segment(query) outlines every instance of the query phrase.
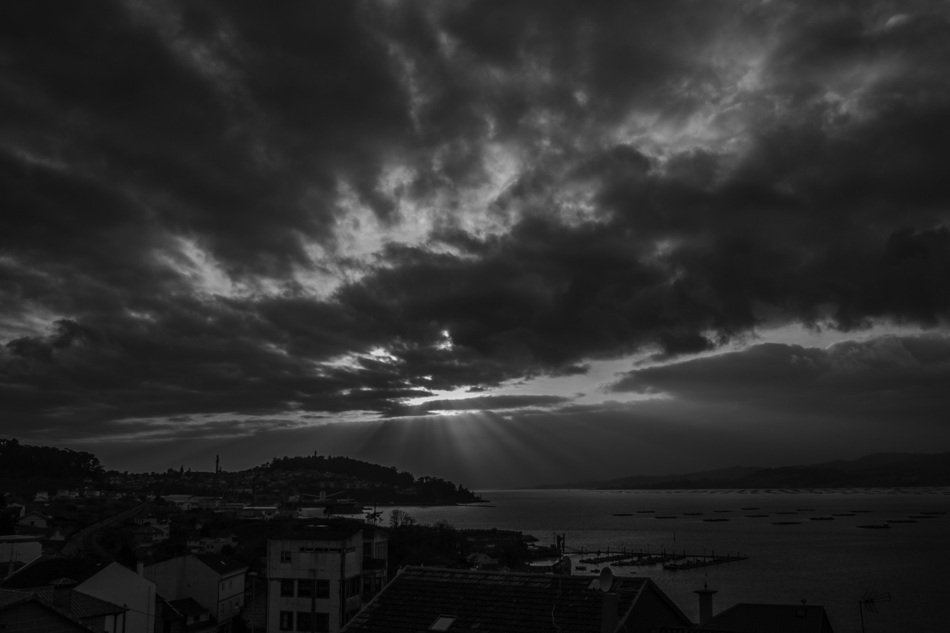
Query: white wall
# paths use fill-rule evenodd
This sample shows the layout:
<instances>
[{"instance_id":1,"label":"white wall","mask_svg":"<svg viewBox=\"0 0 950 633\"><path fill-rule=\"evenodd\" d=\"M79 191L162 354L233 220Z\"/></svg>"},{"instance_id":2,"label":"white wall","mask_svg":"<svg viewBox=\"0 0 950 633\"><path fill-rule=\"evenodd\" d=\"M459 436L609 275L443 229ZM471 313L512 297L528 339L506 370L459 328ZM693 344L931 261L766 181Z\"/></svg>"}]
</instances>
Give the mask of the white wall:
<instances>
[{"instance_id":1,"label":"white wall","mask_svg":"<svg viewBox=\"0 0 950 633\"><path fill-rule=\"evenodd\" d=\"M154 633L156 606L156 587L154 583L117 563L113 562L76 587L76 590L121 606L127 606L129 610L126 615L126 633Z\"/></svg>"}]
</instances>

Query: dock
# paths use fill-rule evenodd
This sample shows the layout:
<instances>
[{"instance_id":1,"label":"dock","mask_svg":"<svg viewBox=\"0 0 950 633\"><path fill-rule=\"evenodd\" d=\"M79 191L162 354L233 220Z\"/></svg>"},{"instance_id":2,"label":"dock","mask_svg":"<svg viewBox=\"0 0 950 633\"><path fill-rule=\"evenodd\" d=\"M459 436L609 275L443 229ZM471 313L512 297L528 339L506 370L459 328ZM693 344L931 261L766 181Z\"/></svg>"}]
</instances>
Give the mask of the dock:
<instances>
[{"instance_id":1,"label":"dock","mask_svg":"<svg viewBox=\"0 0 950 633\"><path fill-rule=\"evenodd\" d=\"M748 556L738 553L730 554L702 553L674 552L662 550L658 552L643 551L612 553L592 556L580 559L579 563L586 565L601 564L613 564L618 567L645 566L662 565L664 570L674 571L692 569L747 560Z\"/></svg>"}]
</instances>

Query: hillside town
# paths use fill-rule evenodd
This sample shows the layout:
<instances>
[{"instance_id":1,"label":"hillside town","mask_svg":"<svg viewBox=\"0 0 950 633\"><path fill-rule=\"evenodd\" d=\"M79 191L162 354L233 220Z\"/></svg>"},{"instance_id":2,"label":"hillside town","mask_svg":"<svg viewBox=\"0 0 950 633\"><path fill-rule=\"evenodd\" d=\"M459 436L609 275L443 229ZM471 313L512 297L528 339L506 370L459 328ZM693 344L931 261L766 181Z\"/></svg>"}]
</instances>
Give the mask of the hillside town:
<instances>
[{"instance_id":1,"label":"hillside town","mask_svg":"<svg viewBox=\"0 0 950 633\"><path fill-rule=\"evenodd\" d=\"M5 465L0 467L0 629L7 631L76 631L104 633L316 632L521 631L659 632L832 631L821 606L740 604L714 614L713 589L697 588L699 622L694 622L650 578L615 577L607 566L597 575L576 575L561 538L548 545L520 532L493 529L457 530L446 524L420 525L406 512L394 509L384 522L379 508L407 498L418 504L483 502L461 486L435 478L418 478L383 467L341 458L284 458L258 469L236 473L175 470L149 474L103 472L92 455L43 449L47 462L36 461L39 451L3 440ZM77 480L55 465L64 460L79 463ZM57 479L58 488L39 487L35 482Z\"/></svg>"}]
</instances>

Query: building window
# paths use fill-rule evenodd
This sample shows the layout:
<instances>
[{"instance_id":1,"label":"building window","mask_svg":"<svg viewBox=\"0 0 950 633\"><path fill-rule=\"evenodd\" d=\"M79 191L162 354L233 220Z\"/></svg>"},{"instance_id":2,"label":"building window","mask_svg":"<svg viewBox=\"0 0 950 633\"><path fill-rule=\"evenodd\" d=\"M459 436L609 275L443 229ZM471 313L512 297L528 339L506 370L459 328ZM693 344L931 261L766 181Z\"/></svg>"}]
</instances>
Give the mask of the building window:
<instances>
[{"instance_id":1,"label":"building window","mask_svg":"<svg viewBox=\"0 0 950 633\"><path fill-rule=\"evenodd\" d=\"M282 631L293 631L293 612L287 611L280 611L279 616L279 629Z\"/></svg>"},{"instance_id":2,"label":"building window","mask_svg":"<svg viewBox=\"0 0 950 633\"><path fill-rule=\"evenodd\" d=\"M329 598L330 594L330 580L322 580L318 579L316 582L316 598Z\"/></svg>"},{"instance_id":3,"label":"building window","mask_svg":"<svg viewBox=\"0 0 950 633\"><path fill-rule=\"evenodd\" d=\"M280 597L294 597L294 580L291 580L280 580Z\"/></svg>"},{"instance_id":4,"label":"building window","mask_svg":"<svg viewBox=\"0 0 950 633\"><path fill-rule=\"evenodd\" d=\"M313 596L313 580L297 580L297 597L304 597L308 598Z\"/></svg>"},{"instance_id":5,"label":"building window","mask_svg":"<svg viewBox=\"0 0 950 633\"><path fill-rule=\"evenodd\" d=\"M315 614L315 630L319 633L325 633L329 631L329 613L321 613L319 612Z\"/></svg>"},{"instance_id":6,"label":"building window","mask_svg":"<svg viewBox=\"0 0 950 633\"><path fill-rule=\"evenodd\" d=\"M296 622L297 627L296 630L300 632L308 632L313 630L312 621L312 614L309 612L297 612Z\"/></svg>"},{"instance_id":7,"label":"building window","mask_svg":"<svg viewBox=\"0 0 950 633\"><path fill-rule=\"evenodd\" d=\"M287 550L282 550L280 553L280 563L287 563L291 562L291 552Z\"/></svg>"}]
</instances>

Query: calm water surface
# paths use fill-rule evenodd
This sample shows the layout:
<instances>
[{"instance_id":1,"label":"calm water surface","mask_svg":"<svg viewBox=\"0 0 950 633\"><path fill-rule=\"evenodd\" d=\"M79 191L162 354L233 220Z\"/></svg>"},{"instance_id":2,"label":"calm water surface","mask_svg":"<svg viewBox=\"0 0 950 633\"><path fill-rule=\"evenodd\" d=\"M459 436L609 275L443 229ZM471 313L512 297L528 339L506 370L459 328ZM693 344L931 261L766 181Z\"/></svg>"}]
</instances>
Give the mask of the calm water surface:
<instances>
[{"instance_id":1,"label":"calm water surface","mask_svg":"<svg viewBox=\"0 0 950 633\"><path fill-rule=\"evenodd\" d=\"M859 599L870 592L891 595L877 604L877 613L865 613L865 632L908 631L942 633L950 630L950 489L931 489L820 491L651 491L514 490L480 492L490 506L401 507L422 524L444 520L458 528L496 528L518 530L535 536L543 543L552 543L554 534L565 534L568 551L683 550L693 553L743 553L749 560L687 571L665 571L660 567L615 567L614 573L650 576L694 621L698 616L694 591L706 582L716 590L716 612L738 602L770 602L824 604L837 633L860 633ZM888 529L863 529L858 525L890 525ZM592 574L603 565L586 565ZM823 521L811 517L832 517Z\"/></svg>"}]
</instances>

